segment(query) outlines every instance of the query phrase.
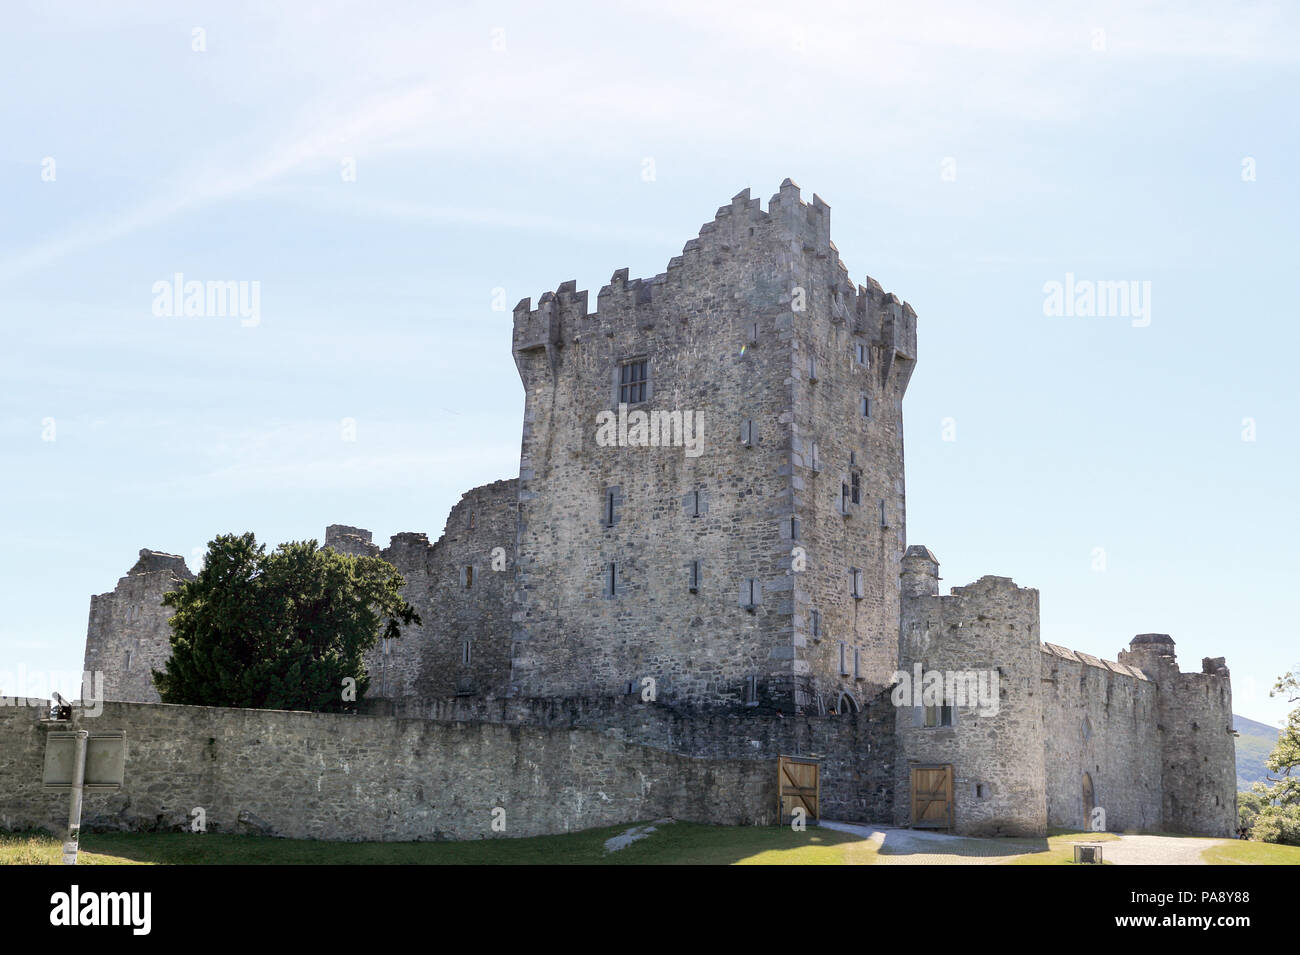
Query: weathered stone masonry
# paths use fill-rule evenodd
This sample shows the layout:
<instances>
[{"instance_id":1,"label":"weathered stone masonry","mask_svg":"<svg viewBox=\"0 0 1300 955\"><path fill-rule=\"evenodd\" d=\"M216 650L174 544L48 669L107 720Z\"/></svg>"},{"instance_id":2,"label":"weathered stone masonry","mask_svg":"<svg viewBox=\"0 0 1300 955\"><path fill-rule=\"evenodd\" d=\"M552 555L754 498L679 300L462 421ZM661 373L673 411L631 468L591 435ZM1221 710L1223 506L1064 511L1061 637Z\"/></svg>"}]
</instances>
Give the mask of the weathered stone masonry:
<instances>
[{"instance_id":1,"label":"weathered stone masonry","mask_svg":"<svg viewBox=\"0 0 1300 955\"><path fill-rule=\"evenodd\" d=\"M1236 828L1235 767L1229 675L1222 659L1203 661L1203 674L1180 673L1168 635L1139 634L1115 662L1039 641L1038 593L1004 578L988 577L943 596L938 595L938 561L928 549L914 544L904 556L904 592L900 658L904 671L919 661L926 669L955 670L995 668L1000 674L1000 710L995 716L980 716L972 706L954 708L951 726L923 727L920 708L899 709L895 821L906 823L910 812L910 768L920 764L951 764L954 768L957 830L974 834L1038 834L1046 827L1089 828L1094 807L1103 809L1106 828L1113 831L1164 831L1229 836Z\"/></svg>"},{"instance_id":2,"label":"weathered stone masonry","mask_svg":"<svg viewBox=\"0 0 1300 955\"><path fill-rule=\"evenodd\" d=\"M331 524L324 543L346 553L382 556L397 568L424 623L369 653L367 711L460 727L454 730L365 722L407 773L413 746L455 760L472 761L473 745L497 754L501 725L646 745L661 756L618 751L633 762L684 759L748 762L742 775L782 754L821 756L824 816L911 823L913 768L952 766L954 828L969 833L1040 835L1048 825L1083 827L1101 806L1108 827L1230 834L1236 822L1230 676L1222 659L1205 660L1200 674L1180 674L1168 636L1139 635L1114 663L1041 641L1037 592L993 575L940 596L937 558L923 546L907 547L902 401L917 360L916 313L872 279L853 284L830 238L829 206L785 180L765 211L746 189L721 208L659 276L635 280L620 268L590 303L573 281L515 307L512 349L526 397L518 477L466 491L434 544L422 533L399 533L381 550L366 529ZM93 598L85 666L103 672L108 699L158 700L147 676L170 652L162 594L190 576L181 558L144 550L115 592ZM998 712L953 704L940 719L888 701L896 669L997 672ZM319 820L316 831L354 839L362 832L469 832L455 809L446 820L380 785L363 789L365 805L402 805L421 820L355 827ZM281 713L316 755L315 773L355 764L310 734L326 726ZM545 763L556 786L598 784L561 759ZM211 715L213 739L229 720L231 746L256 717ZM157 724L179 730L187 718L172 713ZM537 826L568 825L538 809Z\"/></svg>"},{"instance_id":3,"label":"weathered stone masonry","mask_svg":"<svg viewBox=\"0 0 1300 955\"><path fill-rule=\"evenodd\" d=\"M207 832L238 832L353 841L464 839L531 836L670 816L688 821L762 825L776 821L775 769L769 761L693 758L623 741L598 730L292 712L109 702L99 717L79 719L77 728L122 730L126 736L125 788L119 792L86 792L82 821L87 829L188 830L194 807L205 809ZM0 707L0 821L1 829L43 828L58 832L67 823L68 793L44 791L41 784L45 744L44 709L6 699ZM505 831L492 830L493 809L504 809Z\"/></svg>"},{"instance_id":4,"label":"weathered stone masonry","mask_svg":"<svg viewBox=\"0 0 1300 955\"><path fill-rule=\"evenodd\" d=\"M160 697L152 682L151 670L161 669L170 656L170 611L162 606L162 597L182 582L193 578L182 557L142 548L137 562L118 583L114 591L91 597L84 666L85 671L104 673L103 694L108 699L158 703Z\"/></svg>"},{"instance_id":5,"label":"weathered stone masonry","mask_svg":"<svg viewBox=\"0 0 1300 955\"><path fill-rule=\"evenodd\" d=\"M667 699L739 704L762 697L786 709L855 709L887 683L895 663L899 564L905 534L901 402L915 359L915 312L873 282L855 287L829 238L829 207L817 197L807 205L788 179L764 212L745 189L655 278L630 280L624 268L600 291L595 312L573 282L515 309L514 352L526 395L521 461L515 683L524 696L608 693L650 678ZM600 446L596 439L600 414L626 412L693 414L703 441L696 456L681 446ZM646 377L643 391L621 388L620 371L631 363Z\"/></svg>"}]
</instances>

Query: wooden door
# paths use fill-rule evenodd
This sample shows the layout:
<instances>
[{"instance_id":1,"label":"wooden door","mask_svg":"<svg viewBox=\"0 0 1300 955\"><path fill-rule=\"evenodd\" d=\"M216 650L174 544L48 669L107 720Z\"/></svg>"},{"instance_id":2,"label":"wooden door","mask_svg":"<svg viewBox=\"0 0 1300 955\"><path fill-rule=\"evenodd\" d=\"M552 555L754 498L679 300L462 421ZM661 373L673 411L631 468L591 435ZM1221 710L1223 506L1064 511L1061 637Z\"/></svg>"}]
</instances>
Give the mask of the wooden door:
<instances>
[{"instance_id":1,"label":"wooden door","mask_svg":"<svg viewBox=\"0 0 1300 955\"><path fill-rule=\"evenodd\" d=\"M911 774L912 806L912 828L938 828L951 829L953 825L953 777L951 765L913 767Z\"/></svg>"},{"instance_id":2,"label":"wooden door","mask_svg":"<svg viewBox=\"0 0 1300 955\"><path fill-rule=\"evenodd\" d=\"M780 821L782 825L790 824L796 809L802 809L804 822L815 823L819 820L820 789L819 784L819 762L813 759L785 756L779 756L778 761L778 786Z\"/></svg>"}]
</instances>

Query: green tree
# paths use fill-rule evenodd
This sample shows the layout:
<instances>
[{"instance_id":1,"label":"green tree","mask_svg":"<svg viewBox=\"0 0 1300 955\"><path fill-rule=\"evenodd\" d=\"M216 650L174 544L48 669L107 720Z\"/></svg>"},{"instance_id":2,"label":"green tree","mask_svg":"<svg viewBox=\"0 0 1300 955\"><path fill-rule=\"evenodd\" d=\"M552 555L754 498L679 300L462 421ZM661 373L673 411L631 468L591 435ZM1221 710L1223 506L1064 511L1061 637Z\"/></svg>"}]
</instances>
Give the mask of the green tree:
<instances>
[{"instance_id":1,"label":"green tree","mask_svg":"<svg viewBox=\"0 0 1300 955\"><path fill-rule=\"evenodd\" d=\"M195 578L164 596L163 603L177 611L170 620L172 656L163 669L152 673L163 703L337 712L353 710L370 683L362 658L379 637L397 638L403 625L422 622L413 607L400 596L404 580L392 565L378 557L354 557L319 547L314 540L282 544L269 555L251 533L219 536L209 543L205 563Z\"/></svg>"},{"instance_id":2,"label":"green tree","mask_svg":"<svg viewBox=\"0 0 1300 955\"><path fill-rule=\"evenodd\" d=\"M1300 706L1289 713L1287 722L1274 749L1266 760L1266 766L1270 773L1267 783L1256 783L1253 788L1255 799L1250 802L1254 811L1252 838L1261 841L1300 845ZM1292 703L1300 703L1300 671L1292 671L1280 678L1269 695L1285 694Z\"/></svg>"}]
</instances>

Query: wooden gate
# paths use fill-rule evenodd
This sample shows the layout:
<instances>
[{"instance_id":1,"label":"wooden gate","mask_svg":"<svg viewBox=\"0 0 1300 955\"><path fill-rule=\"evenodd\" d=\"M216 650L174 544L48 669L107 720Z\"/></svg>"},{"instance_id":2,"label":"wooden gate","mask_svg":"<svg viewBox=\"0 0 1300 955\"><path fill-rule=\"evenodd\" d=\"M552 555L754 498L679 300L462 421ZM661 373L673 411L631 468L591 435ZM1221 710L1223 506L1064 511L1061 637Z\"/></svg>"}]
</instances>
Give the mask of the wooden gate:
<instances>
[{"instance_id":1,"label":"wooden gate","mask_svg":"<svg viewBox=\"0 0 1300 955\"><path fill-rule=\"evenodd\" d=\"M778 756L778 790L780 823L785 826L791 822L796 809L802 809L805 822L814 824L818 821L820 804L819 761L814 759L788 756Z\"/></svg>"},{"instance_id":2,"label":"wooden gate","mask_svg":"<svg viewBox=\"0 0 1300 955\"><path fill-rule=\"evenodd\" d=\"M912 768L911 774L912 806L911 824L913 828L940 828L951 829L953 825L953 777L951 764Z\"/></svg>"}]
</instances>

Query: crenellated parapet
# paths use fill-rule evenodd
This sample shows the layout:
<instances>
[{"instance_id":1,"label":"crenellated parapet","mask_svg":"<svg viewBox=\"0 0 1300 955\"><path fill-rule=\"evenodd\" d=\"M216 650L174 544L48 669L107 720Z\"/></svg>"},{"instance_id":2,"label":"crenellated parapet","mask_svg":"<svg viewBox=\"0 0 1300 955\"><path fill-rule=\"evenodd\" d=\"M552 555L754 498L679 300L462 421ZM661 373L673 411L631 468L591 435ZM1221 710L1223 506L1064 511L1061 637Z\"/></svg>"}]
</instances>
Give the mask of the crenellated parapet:
<instances>
[{"instance_id":1,"label":"crenellated parapet","mask_svg":"<svg viewBox=\"0 0 1300 955\"><path fill-rule=\"evenodd\" d=\"M815 194L811 202L803 202L798 185L786 178L765 211L746 187L684 244L681 254L670 259L665 271L648 278L630 278L628 268L617 269L597 295L595 312L588 312L589 290L578 290L572 279L540 297L534 309L531 297L522 298L514 308L513 350L523 376L528 356L543 354L552 373L557 372L559 350L595 335L614 336L627 327L648 331L663 320L658 308L665 300L679 305L682 294L704 299L704 309L681 310L680 322L711 321L710 292L744 296L754 308L788 312L797 291L825 298L825 312L835 324L881 348L883 377L888 378L896 361L916 362L916 313L912 307L868 276L864 284L855 285L830 238L830 206ZM728 286L728 266L748 260L764 265L743 288ZM720 282L703 280L710 272L723 276Z\"/></svg>"}]
</instances>

